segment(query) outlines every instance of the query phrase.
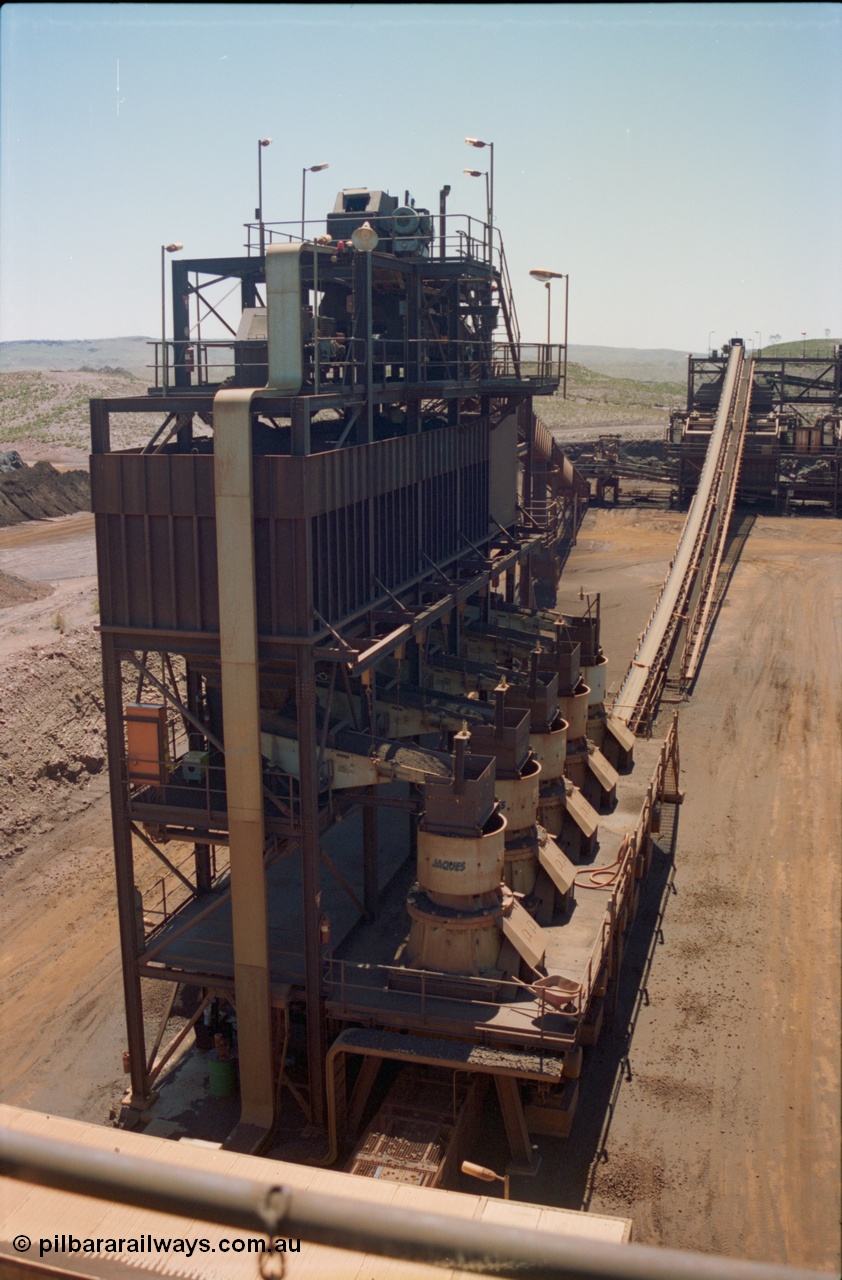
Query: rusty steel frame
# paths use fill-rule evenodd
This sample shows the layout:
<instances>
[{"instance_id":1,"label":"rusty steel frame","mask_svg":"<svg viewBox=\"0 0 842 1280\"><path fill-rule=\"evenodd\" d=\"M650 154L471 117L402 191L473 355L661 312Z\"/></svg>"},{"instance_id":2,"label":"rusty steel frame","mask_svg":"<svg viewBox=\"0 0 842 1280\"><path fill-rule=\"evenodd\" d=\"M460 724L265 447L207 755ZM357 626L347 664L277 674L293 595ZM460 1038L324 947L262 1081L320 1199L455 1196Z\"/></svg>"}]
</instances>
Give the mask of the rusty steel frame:
<instances>
[{"instance_id":1,"label":"rusty steel frame","mask_svg":"<svg viewBox=\"0 0 842 1280\"><path fill-rule=\"evenodd\" d=\"M753 404L746 434L743 465L736 499L773 499L776 512L789 510L791 500L820 503L837 516L842 513L842 349L837 345L832 356L820 357L754 356L751 361L759 394L768 406L762 410ZM712 407L711 393L722 377L726 357L688 357L687 409L673 414L666 435L669 457L677 463L676 485L679 503L683 503L697 486L706 444L706 427ZM785 430L788 418L815 432L815 416L824 406L829 412L826 420L832 423L832 440L824 439L819 446L801 446L798 441L799 428L791 427L795 438ZM805 479L790 475L789 464L821 462L825 473ZM695 411L702 415L697 427L690 416ZM767 424L770 418L779 425L771 430Z\"/></svg>"},{"instance_id":2,"label":"rusty steel frame","mask_svg":"<svg viewBox=\"0 0 842 1280\"><path fill-rule=\"evenodd\" d=\"M531 395L557 386L555 371L522 375L514 300L501 247L500 269L471 278L463 256L420 262L374 254L375 290L393 278L406 295L408 354L402 380L280 394L251 388L252 422L292 418L287 454L253 454L253 579L257 586L253 662L258 683L279 663L294 685L302 760L318 760L315 687L316 668L341 666L344 681L359 677L501 577L510 585L516 572L528 599L537 563L553 558L560 538L574 539L588 500L574 471L542 424L532 425ZM220 623L220 527L214 497L214 459L193 449L192 419L212 425L212 388L191 386L186 348L192 345L188 301L209 283L238 280L243 307L256 305L265 275L263 258L173 260L174 385L167 394L91 401L92 505L96 520L104 686L120 935L133 1105L144 1107L152 1093L144 1036L140 976L232 988L214 974L182 974L151 965L137 923L132 855L133 822L143 821L196 843L230 843L230 831L191 811L156 803L130 804L124 747L121 661L145 670L147 653L179 654L194 667L219 659L225 636ZM320 814L315 767L301 769L297 811L267 819L267 831L295 837L301 852L310 1097L314 1124L325 1122L326 1016L319 931ZM486 319L469 320L479 357L469 377L428 381L411 345L431 333L431 306L448 306L448 340L459 342L460 307L480 317L491 304L492 282L503 309L509 355L495 364ZM523 515L493 529L489 514L490 439L494 422L518 412L528 457L535 448L543 469L530 468ZM121 454L110 450L110 414L162 412L164 420L142 454ZM379 406L404 405L408 434L346 448L350 435L372 419L372 397ZM199 707L200 685L188 676L187 706L156 680L158 690L204 741L224 746ZM372 317L353 262L337 270L355 303L354 321L371 351ZM345 426L332 450L315 444L312 419L325 408L345 412ZM447 425L421 430L438 405ZM267 1121L259 1105L249 1118L258 1128ZM365 908L376 905L368 870ZM312 252L301 279L306 287L314 268ZM258 982L263 1002L271 982ZM558 561L542 571L549 581Z\"/></svg>"}]
</instances>

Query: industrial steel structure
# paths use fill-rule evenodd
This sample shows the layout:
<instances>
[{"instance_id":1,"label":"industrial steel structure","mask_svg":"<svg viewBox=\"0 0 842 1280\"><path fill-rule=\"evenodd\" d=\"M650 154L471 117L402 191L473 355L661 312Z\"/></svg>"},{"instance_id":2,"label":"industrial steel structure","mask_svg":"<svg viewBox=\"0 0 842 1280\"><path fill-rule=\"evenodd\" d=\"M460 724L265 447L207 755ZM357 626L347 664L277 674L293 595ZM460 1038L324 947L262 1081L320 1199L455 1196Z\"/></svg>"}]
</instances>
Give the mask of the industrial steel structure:
<instances>
[{"instance_id":1,"label":"industrial steel structure","mask_svg":"<svg viewBox=\"0 0 842 1280\"><path fill-rule=\"evenodd\" d=\"M630 785L621 820L597 833L599 814L616 808L618 772L631 764L633 736L604 710L605 659L599 643L599 601L586 600L580 617L552 613L561 565L586 510L587 488L534 412L533 397L556 390L564 360L560 347L521 343L503 245L496 228L460 216L430 213L378 190L344 190L314 239L261 222L266 254L172 262L174 340L156 345L155 384L143 398L92 401L92 503L96 520L106 724L133 1107L146 1108L174 1044L160 1050L171 1002L150 1051L145 1041L142 979L203 988L193 1022L217 995L236 1005L243 1117L231 1145L257 1150L286 1088L315 1126L328 1128L333 1159L354 1142L382 1061L424 1063L437 1078L493 1078L516 1166L531 1167L530 1132L566 1133L575 1106L581 1046L594 1041L635 908L659 803L677 795L677 734L650 748L645 778ZM111 415L157 411L161 422L143 449L111 449ZM211 288L230 281L240 291L241 319L222 340L201 334L211 312L226 324ZM161 900L139 899L132 864L139 841L166 867ZM303 1026L308 1084L304 1091L288 1075L289 1045Z\"/></svg>"},{"instance_id":2,"label":"industrial steel structure","mask_svg":"<svg viewBox=\"0 0 842 1280\"><path fill-rule=\"evenodd\" d=\"M842 515L842 348L837 344L828 357L785 357L755 353L752 358L753 378L737 501L770 501L776 512L788 512L795 503ZM666 436L668 457L678 466L677 487L680 503L686 501L697 487L725 377L731 343L707 357L688 357L687 409L672 414Z\"/></svg>"}]
</instances>

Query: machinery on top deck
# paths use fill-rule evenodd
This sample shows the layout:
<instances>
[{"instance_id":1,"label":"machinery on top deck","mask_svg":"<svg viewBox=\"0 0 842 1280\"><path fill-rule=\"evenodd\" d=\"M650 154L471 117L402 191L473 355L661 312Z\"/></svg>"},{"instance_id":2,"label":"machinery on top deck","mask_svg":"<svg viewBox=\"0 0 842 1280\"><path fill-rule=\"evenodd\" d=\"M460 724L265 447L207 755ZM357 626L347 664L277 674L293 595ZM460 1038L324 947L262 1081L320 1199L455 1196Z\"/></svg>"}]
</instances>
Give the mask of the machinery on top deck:
<instances>
[{"instance_id":1,"label":"machinery on top deck","mask_svg":"<svg viewBox=\"0 0 842 1280\"><path fill-rule=\"evenodd\" d=\"M565 368L561 345L522 343L503 243L487 224L463 215L432 215L383 192L361 188L340 192L323 231L302 242L298 225L266 224L266 254L236 258L174 259L172 263L173 341L154 343L154 392L174 411L198 407L221 386L273 387L268 349L274 344L284 347L287 370L295 359L297 377L285 387L284 405L272 398L273 412L289 412L288 396L319 396L314 410L343 408L343 432L320 435L320 442L347 444L456 421L459 399L466 391L547 394L555 390ZM239 282L241 317L236 328L222 317L213 288ZM274 322L264 291L276 289ZM209 339L208 323L229 330ZM291 256L295 261L282 268L279 260Z\"/></svg>"}]
</instances>

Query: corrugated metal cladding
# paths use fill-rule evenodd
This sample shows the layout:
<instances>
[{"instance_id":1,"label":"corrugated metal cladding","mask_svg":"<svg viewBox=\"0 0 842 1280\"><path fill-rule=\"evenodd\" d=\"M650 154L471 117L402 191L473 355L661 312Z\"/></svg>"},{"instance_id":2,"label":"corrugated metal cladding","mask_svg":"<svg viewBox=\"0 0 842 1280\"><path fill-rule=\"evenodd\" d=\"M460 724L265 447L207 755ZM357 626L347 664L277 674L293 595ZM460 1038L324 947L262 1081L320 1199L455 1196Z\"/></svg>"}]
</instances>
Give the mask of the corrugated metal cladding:
<instances>
[{"instance_id":1,"label":"corrugated metal cladding","mask_svg":"<svg viewBox=\"0 0 842 1280\"><path fill-rule=\"evenodd\" d=\"M740 478L740 487L743 493L758 489L763 492L767 492L775 486L778 461L775 456L760 456L752 454L747 447L743 455Z\"/></svg>"},{"instance_id":2,"label":"corrugated metal cladding","mask_svg":"<svg viewBox=\"0 0 842 1280\"><path fill-rule=\"evenodd\" d=\"M395 591L425 568L422 551L438 564L465 547L462 535L475 542L487 536L489 523L489 438L486 424L463 426L304 457L256 456L254 462L255 526L258 626L262 636L294 633L296 616L308 616L311 605L334 625L381 594L373 579ZM97 517L101 620L104 625L168 631L219 632L213 458L208 455L114 453L94 456L91 461L92 508ZM305 571L308 539L313 550L310 584Z\"/></svg>"}]
</instances>

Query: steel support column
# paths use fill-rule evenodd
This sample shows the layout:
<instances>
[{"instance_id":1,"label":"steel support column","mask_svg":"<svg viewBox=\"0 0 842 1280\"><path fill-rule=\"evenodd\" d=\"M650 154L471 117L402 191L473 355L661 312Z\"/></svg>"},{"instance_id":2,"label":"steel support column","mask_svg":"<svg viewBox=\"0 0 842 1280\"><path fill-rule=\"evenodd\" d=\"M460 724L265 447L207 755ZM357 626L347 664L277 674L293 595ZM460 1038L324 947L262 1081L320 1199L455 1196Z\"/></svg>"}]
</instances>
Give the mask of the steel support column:
<instances>
[{"instance_id":1,"label":"steel support column","mask_svg":"<svg viewBox=\"0 0 842 1280\"><path fill-rule=\"evenodd\" d=\"M524 437L526 445L521 499L524 510L529 514L534 500L533 474L535 442L535 419L531 401L525 409ZM534 607L532 558L530 554L520 565L518 588L518 602L521 607L529 609Z\"/></svg>"},{"instance_id":2,"label":"steel support column","mask_svg":"<svg viewBox=\"0 0 842 1280\"><path fill-rule=\"evenodd\" d=\"M362 814L363 840L363 859L364 905L367 913L374 919L378 914L379 896L378 824L377 808L372 804L364 806ZM374 799L376 792L376 787L368 788L368 794Z\"/></svg>"},{"instance_id":3,"label":"steel support column","mask_svg":"<svg viewBox=\"0 0 842 1280\"><path fill-rule=\"evenodd\" d=\"M372 337L372 256L370 252L357 251L353 257L354 317L354 325L353 336L358 342L362 339L365 359L365 423L363 443L370 443L373 439L373 360Z\"/></svg>"},{"instance_id":4,"label":"steel support column","mask_svg":"<svg viewBox=\"0 0 842 1280\"><path fill-rule=\"evenodd\" d=\"M212 877L210 845L206 843L195 843L194 848L196 885L197 893L201 895L209 893L212 887Z\"/></svg>"},{"instance_id":5,"label":"steel support column","mask_svg":"<svg viewBox=\"0 0 842 1280\"><path fill-rule=\"evenodd\" d=\"M146 1062L145 1036L138 959L142 941L138 936L131 829L126 807L127 784L123 747L124 740L122 686L119 658L113 636L102 634L102 662L107 749L120 943L131 1081L132 1105L142 1110L149 1102L149 1084Z\"/></svg>"},{"instance_id":6,"label":"steel support column","mask_svg":"<svg viewBox=\"0 0 842 1280\"><path fill-rule=\"evenodd\" d=\"M311 1114L314 1126L324 1127L326 1119L325 1070L327 1042L319 929L320 909L320 863L317 776L318 741L315 719L316 711L315 666L311 648L301 644L296 651L296 699L298 716L300 793L300 835L302 855L302 874L305 982L307 1014L307 1045Z\"/></svg>"},{"instance_id":7,"label":"steel support column","mask_svg":"<svg viewBox=\"0 0 842 1280\"><path fill-rule=\"evenodd\" d=\"M306 397L291 399L291 456L308 456L311 449L311 401Z\"/></svg>"}]
</instances>

